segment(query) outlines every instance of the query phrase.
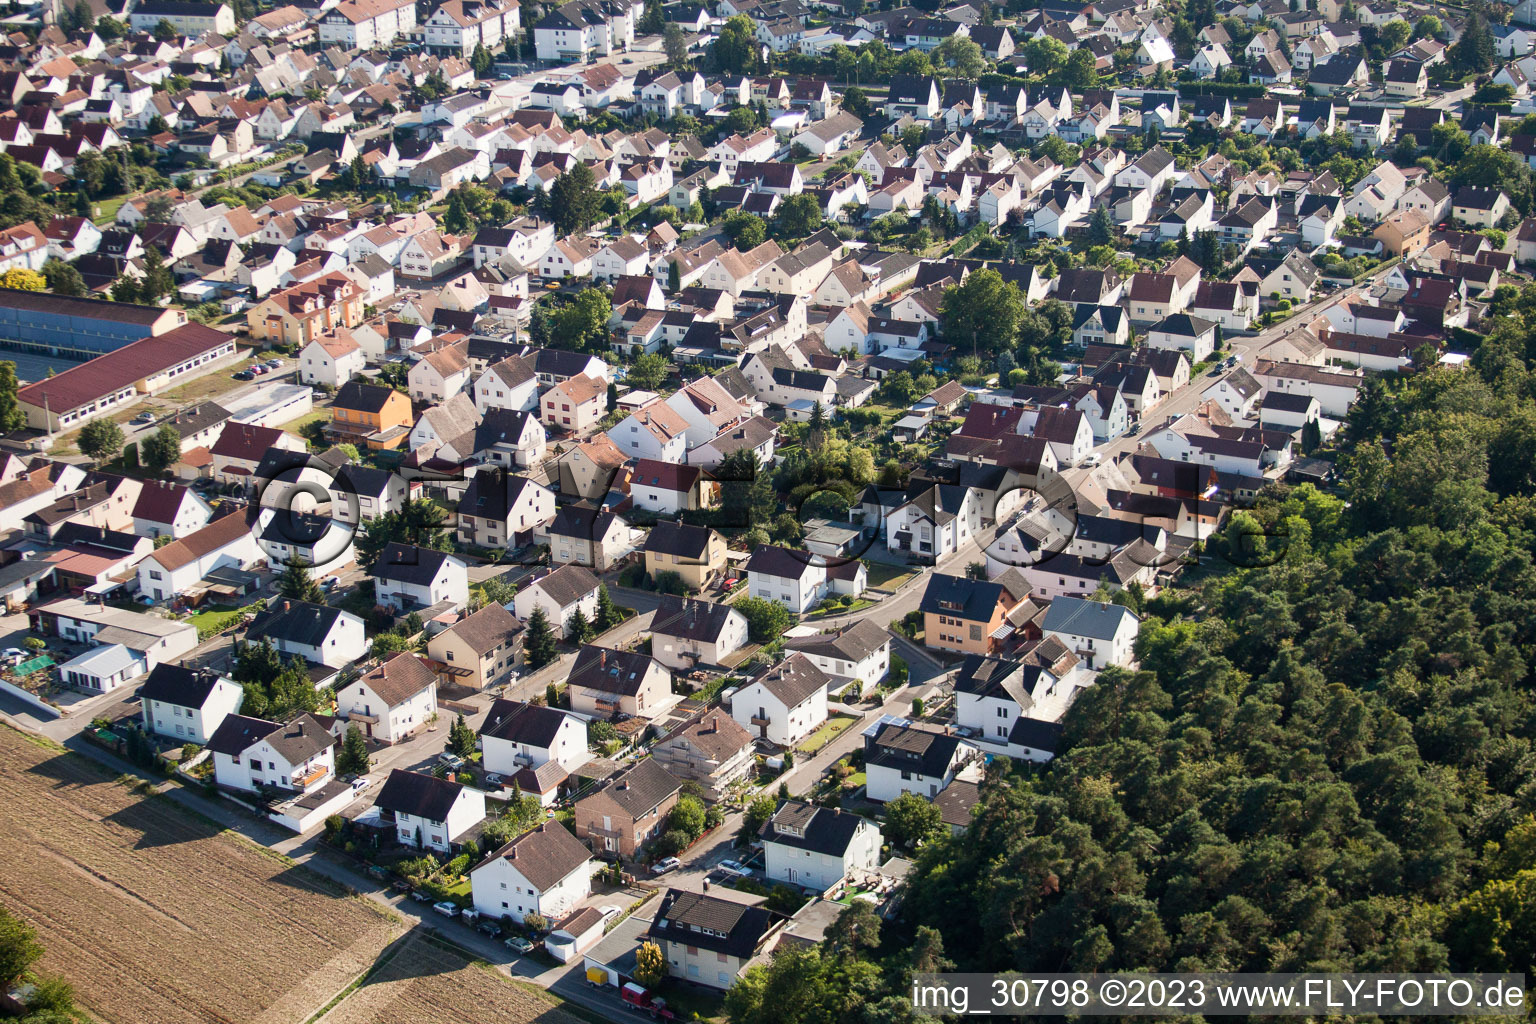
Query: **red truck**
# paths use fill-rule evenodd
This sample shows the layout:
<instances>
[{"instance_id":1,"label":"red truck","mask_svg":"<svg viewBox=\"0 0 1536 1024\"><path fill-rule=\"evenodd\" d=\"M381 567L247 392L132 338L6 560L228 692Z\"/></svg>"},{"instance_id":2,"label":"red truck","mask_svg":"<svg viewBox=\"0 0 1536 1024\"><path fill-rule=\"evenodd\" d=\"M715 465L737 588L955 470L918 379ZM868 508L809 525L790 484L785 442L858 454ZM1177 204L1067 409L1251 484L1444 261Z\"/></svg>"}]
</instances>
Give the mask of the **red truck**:
<instances>
[{"instance_id":1,"label":"red truck","mask_svg":"<svg viewBox=\"0 0 1536 1024\"><path fill-rule=\"evenodd\" d=\"M665 1000L652 994L648 989L629 981L620 988L621 998L627 1009L637 1012L647 1012L653 1019L664 1020L675 1020L675 1013L666 1007Z\"/></svg>"}]
</instances>

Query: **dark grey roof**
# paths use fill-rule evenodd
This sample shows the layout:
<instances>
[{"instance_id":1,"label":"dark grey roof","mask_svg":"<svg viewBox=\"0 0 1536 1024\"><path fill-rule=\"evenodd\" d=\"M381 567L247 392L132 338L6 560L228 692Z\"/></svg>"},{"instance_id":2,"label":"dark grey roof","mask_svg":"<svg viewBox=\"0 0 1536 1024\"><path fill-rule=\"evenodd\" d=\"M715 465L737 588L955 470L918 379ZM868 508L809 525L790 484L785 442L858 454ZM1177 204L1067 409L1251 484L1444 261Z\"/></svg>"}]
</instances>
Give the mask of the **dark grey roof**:
<instances>
[{"instance_id":1,"label":"dark grey roof","mask_svg":"<svg viewBox=\"0 0 1536 1024\"><path fill-rule=\"evenodd\" d=\"M606 535L617 517L613 513L585 504L562 505L546 529L549 535L596 542Z\"/></svg>"},{"instance_id":2,"label":"dark grey roof","mask_svg":"<svg viewBox=\"0 0 1536 1024\"><path fill-rule=\"evenodd\" d=\"M257 742L265 741L290 764L298 764L334 745L337 740L313 715L303 714L287 723L277 723L241 715L227 715L206 745L211 751L237 757Z\"/></svg>"},{"instance_id":3,"label":"dark grey roof","mask_svg":"<svg viewBox=\"0 0 1536 1024\"><path fill-rule=\"evenodd\" d=\"M139 692L140 700L155 700L190 708L201 708L209 695L218 684L220 677L217 672L210 670L197 670L161 662L152 670Z\"/></svg>"},{"instance_id":4,"label":"dark grey roof","mask_svg":"<svg viewBox=\"0 0 1536 1024\"><path fill-rule=\"evenodd\" d=\"M548 749L553 743L566 717L564 713L556 709L533 705L527 702L498 699L493 704L481 729L481 735Z\"/></svg>"},{"instance_id":5,"label":"dark grey roof","mask_svg":"<svg viewBox=\"0 0 1536 1024\"><path fill-rule=\"evenodd\" d=\"M572 685L609 693L633 696L637 693L654 660L649 656L633 652L615 650L588 644L579 651L567 681Z\"/></svg>"},{"instance_id":6,"label":"dark grey roof","mask_svg":"<svg viewBox=\"0 0 1536 1024\"><path fill-rule=\"evenodd\" d=\"M1097 602L1064 595L1053 600L1042 623L1042 630L1049 632L1059 632L1105 640L1112 639L1126 620L1136 620L1135 614L1123 606L1106 602Z\"/></svg>"},{"instance_id":7,"label":"dark grey roof","mask_svg":"<svg viewBox=\"0 0 1536 1024\"><path fill-rule=\"evenodd\" d=\"M698 559L705 556L712 531L705 527L664 520L656 523L648 535L644 547L644 551Z\"/></svg>"},{"instance_id":8,"label":"dark grey roof","mask_svg":"<svg viewBox=\"0 0 1536 1024\"><path fill-rule=\"evenodd\" d=\"M760 683L788 708L793 709L819 690L825 690L832 680L804 655L797 653L789 656L747 684Z\"/></svg>"},{"instance_id":9,"label":"dark grey roof","mask_svg":"<svg viewBox=\"0 0 1536 1024\"><path fill-rule=\"evenodd\" d=\"M785 640L788 649L857 663L890 643L890 634L871 620L862 619L835 634L822 634L811 637Z\"/></svg>"},{"instance_id":10,"label":"dark grey roof","mask_svg":"<svg viewBox=\"0 0 1536 1024\"><path fill-rule=\"evenodd\" d=\"M946 774L960 744L958 737L915 727L892 724L884 725L866 744L866 764L884 767L902 771L913 771L926 776L941 777Z\"/></svg>"},{"instance_id":11,"label":"dark grey roof","mask_svg":"<svg viewBox=\"0 0 1536 1024\"><path fill-rule=\"evenodd\" d=\"M339 470L335 477L337 488L356 495L378 498L385 494L395 475L388 471L364 466L346 465Z\"/></svg>"},{"instance_id":12,"label":"dark grey roof","mask_svg":"<svg viewBox=\"0 0 1536 1024\"><path fill-rule=\"evenodd\" d=\"M726 605L700 600L687 600L664 594L654 616L651 628L652 633L684 639L712 642L717 641L735 610Z\"/></svg>"},{"instance_id":13,"label":"dark grey roof","mask_svg":"<svg viewBox=\"0 0 1536 1024\"><path fill-rule=\"evenodd\" d=\"M766 842L839 858L844 856L862 824L868 820L858 815L840 809L820 808L796 801L786 801L760 829L759 836Z\"/></svg>"},{"instance_id":14,"label":"dark grey roof","mask_svg":"<svg viewBox=\"0 0 1536 1024\"><path fill-rule=\"evenodd\" d=\"M599 799L611 802L618 808L632 817L643 816L682 788L681 783L653 758L645 758L615 777L611 783L585 799Z\"/></svg>"},{"instance_id":15,"label":"dark grey roof","mask_svg":"<svg viewBox=\"0 0 1536 1024\"><path fill-rule=\"evenodd\" d=\"M558 568L546 576L528 585L539 587L563 608L568 607L600 587L600 581L587 568L573 564L567 564Z\"/></svg>"},{"instance_id":16,"label":"dark grey roof","mask_svg":"<svg viewBox=\"0 0 1536 1024\"><path fill-rule=\"evenodd\" d=\"M990 621L1000 599L1006 592L998 583L934 573L929 579L919 608L924 612L984 622Z\"/></svg>"},{"instance_id":17,"label":"dark grey roof","mask_svg":"<svg viewBox=\"0 0 1536 1024\"><path fill-rule=\"evenodd\" d=\"M252 642L265 638L280 640L299 645L319 646L330 633L339 617L343 614L342 610L328 606L284 599L277 601L254 620L246 634L246 640Z\"/></svg>"},{"instance_id":18,"label":"dark grey roof","mask_svg":"<svg viewBox=\"0 0 1536 1024\"><path fill-rule=\"evenodd\" d=\"M372 569L371 575L376 579L398 582L410 585L427 586L431 584L451 555L445 552L391 541L384 549Z\"/></svg>"},{"instance_id":19,"label":"dark grey roof","mask_svg":"<svg viewBox=\"0 0 1536 1024\"><path fill-rule=\"evenodd\" d=\"M767 545L758 547L748 560L746 567L747 571L774 577L799 580L812 569L812 555L808 552Z\"/></svg>"},{"instance_id":20,"label":"dark grey roof","mask_svg":"<svg viewBox=\"0 0 1536 1024\"><path fill-rule=\"evenodd\" d=\"M379 792L374 806L400 814L407 814L433 821L444 821L464 787L457 782L437 778L429 774L394 769Z\"/></svg>"},{"instance_id":21,"label":"dark grey roof","mask_svg":"<svg viewBox=\"0 0 1536 1024\"><path fill-rule=\"evenodd\" d=\"M655 918L647 935L662 941L670 941L748 960L752 958L773 924L775 915L763 907L748 905L707 895L679 890L668 890L657 909Z\"/></svg>"},{"instance_id":22,"label":"dark grey roof","mask_svg":"<svg viewBox=\"0 0 1536 1024\"><path fill-rule=\"evenodd\" d=\"M510 841L492 856L506 860L529 882L541 892L547 890L584 866L591 858L590 852L574 835L559 822L550 821Z\"/></svg>"},{"instance_id":23,"label":"dark grey roof","mask_svg":"<svg viewBox=\"0 0 1536 1024\"><path fill-rule=\"evenodd\" d=\"M1059 723L1047 722L1020 716L1015 720L1008 738L1010 745L1022 746L1055 754L1059 747L1063 726Z\"/></svg>"}]
</instances>

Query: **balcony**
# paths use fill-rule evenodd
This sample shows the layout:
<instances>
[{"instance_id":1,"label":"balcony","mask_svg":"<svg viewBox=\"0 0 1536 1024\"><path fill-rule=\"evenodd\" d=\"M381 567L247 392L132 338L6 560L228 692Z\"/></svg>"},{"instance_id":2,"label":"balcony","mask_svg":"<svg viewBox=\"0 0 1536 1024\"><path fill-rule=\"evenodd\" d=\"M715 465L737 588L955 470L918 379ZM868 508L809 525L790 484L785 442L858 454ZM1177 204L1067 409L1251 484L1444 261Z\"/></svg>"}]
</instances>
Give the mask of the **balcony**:
<instances>
[{"instance_id":1,"label":"balcony","mask_svg":"<svg viewBox=\"0 0 1536 1024\"><path fill-rule=\"evenodd\" d=\"M300 789L307 789L324 778L329 774L329 769L323 765L318 765L302 773L296 773L293 777L294 787Z\"/></svg>"},{"instance_id":2,"label":"balcony","mask_svg":"<svg viewBox=\"0 0 1536 1024\"><path fill-rule=\"evenodd\" d=\"M757 716L752 716L749 720L753 726L768 726L772 724L771 719Z\"/></svg>"},{"instance_id":3,"label":"balcony","mask_svg":"<svg viewBox=\"0 0 1536 1024\"><path fill-rule=\"evenodd\" d=\"M598 697L594 699L594 703L597 708L606 711L614 711L620 709L622 703L618 699L606 697Z\"/></svg>"},{"instance_id":4,"label":"balcony","mask_svg":"<svg viewBox=\"0 0 1536 1024\"><path fill-rule=\"evenodd\" d=\"M371 724L378 724L380 720L380 716L360 711L353 710L347 713L347 717L348 721L356 721Z\"/></svg>"}]
</instances>

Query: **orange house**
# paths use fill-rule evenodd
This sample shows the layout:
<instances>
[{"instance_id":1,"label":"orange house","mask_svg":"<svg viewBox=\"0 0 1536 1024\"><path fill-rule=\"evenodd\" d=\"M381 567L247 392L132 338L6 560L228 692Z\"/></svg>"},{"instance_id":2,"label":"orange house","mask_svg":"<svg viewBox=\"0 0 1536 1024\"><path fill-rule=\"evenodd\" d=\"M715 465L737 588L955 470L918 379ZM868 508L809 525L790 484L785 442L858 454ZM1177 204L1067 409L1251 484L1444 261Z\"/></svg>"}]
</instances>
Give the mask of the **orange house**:
<instances>
[{"instance_id":1,"label":"orange house","mask_svg":"<svg viewBox=\"0 0 1536 1024\"><path fill-rule=\"evenodd\" d=\"M924 617L925 646L940 650L987 655L996 653L1015 630L1007 621L1007 616L1020 601L1001 583L939 574L930 576L920 607Z\"/></svg>"},{"instance_id":2,"label":"orange house","mask_svg":"<svg viewBox=\"0 0 1536 1024\"><path fill-rule=\"evenodd\" d=\"M398 447L409 434L413 420L411 401L405 394L388 387L350 380L339 389L331 408L332 418L325 431L332 441L364 444L371 449L392 449Z\"/></svg>"}]
</instances>

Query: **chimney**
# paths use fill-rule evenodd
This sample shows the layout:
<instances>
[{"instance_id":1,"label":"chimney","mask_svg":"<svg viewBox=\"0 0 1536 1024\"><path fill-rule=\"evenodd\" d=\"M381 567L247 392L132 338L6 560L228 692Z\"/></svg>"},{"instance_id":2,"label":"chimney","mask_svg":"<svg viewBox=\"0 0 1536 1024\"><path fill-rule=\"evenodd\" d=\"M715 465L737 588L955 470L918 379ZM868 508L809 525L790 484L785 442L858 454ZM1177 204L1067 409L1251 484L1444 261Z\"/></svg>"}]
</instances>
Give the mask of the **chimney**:
<instances>
[{"instance_id":1,"label":"chimney","mask_svg":"<svg viewBox=\"0 0 1536 1024\"><path fill-rule=\"evenodd\" d=\"M287 611L291 610L291 601L286 599L282 603L282 610L286 612Z\"/></svg>"}]
</instances>

